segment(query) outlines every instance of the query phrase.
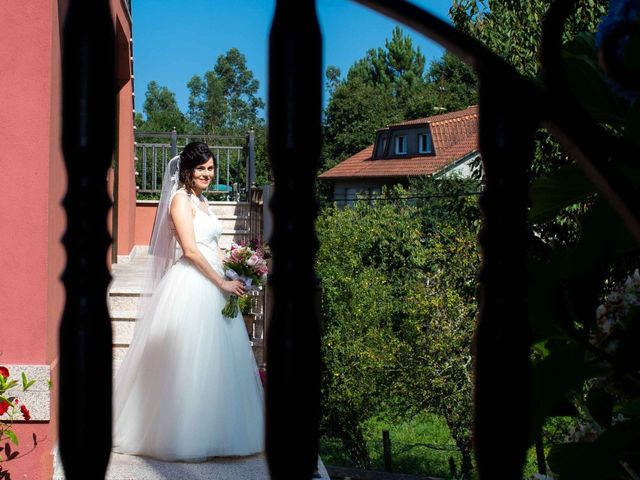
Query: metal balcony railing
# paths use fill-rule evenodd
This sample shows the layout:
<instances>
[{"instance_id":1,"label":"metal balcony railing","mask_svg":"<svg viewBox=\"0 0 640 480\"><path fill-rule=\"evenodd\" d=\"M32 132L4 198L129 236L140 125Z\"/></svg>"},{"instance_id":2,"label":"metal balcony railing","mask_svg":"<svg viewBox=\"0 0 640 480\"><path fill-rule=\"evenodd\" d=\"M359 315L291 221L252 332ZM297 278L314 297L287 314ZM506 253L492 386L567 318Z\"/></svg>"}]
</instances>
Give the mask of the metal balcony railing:
<instances>
[{"instance_id":1,"label":"metal balcony railing","mask_svg":"<svg viewBox=\"0 0 640 480\"><path fill-rule=\"evenodd\" d=\"M210 200L235 201L248 201L252 184L252 172L255 172L254 131L249 132L246 136L217 136L213 138L209 136L196 134L179 134L175 132L135 132L135 150L136 184L139 199L157 199L161 191L162 181L165 168L170 159L179 153L185 145L192 141L201 141L209 144L210 148L216 159L215 177L206 193Z\"/></svg>"}]
</instances>

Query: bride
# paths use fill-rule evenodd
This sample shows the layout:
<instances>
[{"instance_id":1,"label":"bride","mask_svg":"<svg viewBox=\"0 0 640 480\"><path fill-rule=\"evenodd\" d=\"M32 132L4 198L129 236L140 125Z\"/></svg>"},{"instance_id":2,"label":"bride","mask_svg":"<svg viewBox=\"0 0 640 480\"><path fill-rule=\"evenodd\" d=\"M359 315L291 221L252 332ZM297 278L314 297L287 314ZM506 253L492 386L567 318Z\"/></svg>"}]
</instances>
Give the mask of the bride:
<instances>
[{"instance_id":1,"label":"bride","mask_svg":"<svg viewBox=\"0 0 640 480\"><path fill-rule=\"evenodd\" d=\"M221 223L210 210L202 193L210 184L215 168L215 157L204 143L194 142L187 145L181 155L172 159L165 172L162 192L149 251L153 258L150 279L152 294L141 309L131 344L115 379L114 404L114 452L148 456L164 460L202 461L208 457L248 455L263 451L264 442L264 411L262 386L243 320L239 311L235 318L226 318L221 313L229 294L243 295L246 289L241 282L226 280L222 265L222 254L218 244L222 230ZM176 239L180 255L176 262Z\"/></svg>"}]
</instances>

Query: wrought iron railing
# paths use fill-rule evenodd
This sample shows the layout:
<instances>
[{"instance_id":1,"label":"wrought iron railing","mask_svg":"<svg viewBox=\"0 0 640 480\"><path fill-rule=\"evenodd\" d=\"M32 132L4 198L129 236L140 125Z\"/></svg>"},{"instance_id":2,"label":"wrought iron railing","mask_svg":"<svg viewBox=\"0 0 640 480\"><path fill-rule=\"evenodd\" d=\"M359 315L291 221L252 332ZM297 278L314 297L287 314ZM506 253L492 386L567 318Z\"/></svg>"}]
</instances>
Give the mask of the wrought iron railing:
<instances>
[{"instance_id":1,"label":"wrought iron railing","mask_svg":"<svg viewBox=\"0 0 640 480\"><path fill-rule=\"evenodd\" d=\"M214 137L196 134L180 134L174 132L135 132L135 150L136 184L139 199L158 198L161 191L163 175L168 161L180 152L185 145L192 141L203 141L209 145L216 158L215 177L207 191L211 200L239 201L248 199L252 183L251 173L255 171L255 160L253 138L253 131L245 136L218 136Z\"/></svg>"},{"instance_id":2,"label":"wrought iron railing","mask_svg":"<svg viewBox=\"0 0 640 480\"><path fill-rule=\"evenodd\" d=\"M640 240L640 213L629 181L614 174L610 159L638 154L593 123L575 103L569 103L561 76L560 48L562 25L573 0L557 0L546 20L542 60L546 76L544 88L527 80L477 42L438 18L404 0L361 0L357 1L428 36L475 67L479 80L480 146L487 183L480 200L485 220L480 239L483 253L480 314L475 341L475 412L474 439L479 479L520 479L528 445L531 389L529 358L530 338L526 304L526 270L528 169L533 157L534 134L539 125L545 125L577 159L584 171ZM313 0L277 0L270 38L269 75L269 153L275 179L275 193L270 204L273 214L271 289L273 304L266 345L268 372L266 450L272 479L309 479L316 466L318 452L320 341L314 261L317 245L314 224L317 209L314 188L320 150L322 73L320 33ZM64 204L68 215L68 229L64 239L68 265L63 278L66 290L66 302L60 334L60 450L67 480L104 478L111 445L111 334L105 294L109 278L105 260L109 239L105 224L109 203L104 180L112 154L114 115L113 26L107 0L71 0L64 29L63 76L63 146L70 184ZM497 437L511 439L497 450L491 440ZM614 63L609 51L604 51L604 62Z\"/></svg>"}]
</instances>

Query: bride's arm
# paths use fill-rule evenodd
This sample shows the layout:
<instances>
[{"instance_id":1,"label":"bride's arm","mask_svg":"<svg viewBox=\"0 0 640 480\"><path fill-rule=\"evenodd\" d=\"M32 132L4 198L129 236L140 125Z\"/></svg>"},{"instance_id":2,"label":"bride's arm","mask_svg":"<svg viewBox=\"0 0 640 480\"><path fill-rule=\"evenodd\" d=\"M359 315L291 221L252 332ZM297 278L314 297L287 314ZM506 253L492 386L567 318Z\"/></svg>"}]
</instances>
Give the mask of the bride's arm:
<instances>
[{"instance_id":1,"label":"bride's arm","mask_svg":"<svg viewBox=\"0 0 640 480\"><path fill-rule=\"evenodd\" d=\"M195 236L193 226L193 213L190 199L185 195L180 193L175 195L171 203L170 210L170 214L176 229L176 235L183 252L184 257L188 259L197 269L217 286L227 292L242 296L245 292L245 287L242 282L226 280L215 271L204 256L196 246Z\"/></svg>"}]
</instances>

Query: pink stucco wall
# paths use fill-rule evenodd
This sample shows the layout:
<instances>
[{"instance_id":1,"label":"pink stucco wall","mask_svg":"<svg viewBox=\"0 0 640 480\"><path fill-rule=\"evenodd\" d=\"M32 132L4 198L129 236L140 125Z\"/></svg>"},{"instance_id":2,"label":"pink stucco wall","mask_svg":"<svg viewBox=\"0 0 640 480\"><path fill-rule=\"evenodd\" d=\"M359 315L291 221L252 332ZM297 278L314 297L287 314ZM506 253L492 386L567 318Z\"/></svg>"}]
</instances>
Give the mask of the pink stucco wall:
<instances>
[{"instance_id":1,"label":"pink stucco wall","mask_svg":"<svg viewBox=\"0 0 640 480\"><path fill-rule=\"evenodd\" d=\"M123 3L119 0L112 0L112 8L115 14L115 27L117 51L116 66L116 73L119 87L118 100L118 120L119 128L116 154L118 173L117 200L118 204L117 249L119 255L125 255L129 253L135 244L136 189L135 178L134 148L133 111L132 97L133 85L131 78L131 52L130 48L131 26L127 21Z\"/></svg>"},{"instance_id":2,"label":"pink stucco wall","mask_svg":"<svg viewBox=\"0 0 640 480\"><path fill-rule=\"evenodd\" d=\"M3 93L3 105L0 110L1 140L0 161L3 178L7 180L0 190L0 224L4 233L0 237L0 317L4 324L12 324L18 328L3 329L2 361L6 363L44 363L46 359L46 333L49 251L49 210L50 196L51 123L53 90L52 77L52 15L42 9L42 2L22 2L11 0L0 3L0 16L4 24L0 32L0 89ZM29 21L29 28L25 28L25 19Z\"/></svg>"},{"instance_id":3,"label":"pink stucco wall","mask_svg":"<svg viewBox=\"0 0 640 480\"><path fill-rule=\"evenodd\" d=\"M157 208L157 202L146 202L142 201L137 203L135 221L135 245L149 245L155 219L155 216Z\"/></svg>"},{"instance_id":4,"label":"pink stucco wall","mask_svg":"<svg viewBox=\"0 0 640 480\"><path fill-rule=\"evenodd\" d=\"M57 439L57 398L58 330L64 302L64 290L59 279L65 264L65 255L60 240L66 226L66 218L60 203L66 190L66 172L60 145L61 123L61 31L67 0L47 0L26 3L16 0L5 0L0 3L0 14L3 24L0 35L0 90L3 94L3 103L0 111L0 166L5 182L0 192L0 320L3 329L0 364L49 365L52 373L51 422L16 425L17 434L26 439L21 449L26 453L32 433L36 433L39 442L34 451L7 464L14 478L51 479L52 463L51 450ZM121 0L111 0L115 26L120 33L117 57L121 61L118 130L118 163L121 169L119 190L125 227L119 230L119 250L130 250L134 244L135 208L135 178L133 174L133 129L130 72L125 68L130 59L129 42L131 31L130 19Z\"/></svg>"},{"instance_id":5,"label":"pink stucco wall","mask_svg":"<svg viewBox=\"0 0 640 480\"><path fill-rule=\"evenodd\" d=\"M0 318L4 327L1 363L55 365L57 356L57 331L64 295L59 279L65 257L59 239L63 232L65 220L60 203L66 181L59 144L60 126L60 45L57 1L27 3L10 0L0 3L0 16L3 20L3 27L0 31L0 89L3 93L3 107L0 111L1 138L0 165L6 182L0 192L0 276ZM18 425L17 432L28 439L34 431L41 441L33 452L6 465L15 478L43 479L50 478L52 462L50 453L55 436L51 423Z\"/></svg>"}]
</instances>

